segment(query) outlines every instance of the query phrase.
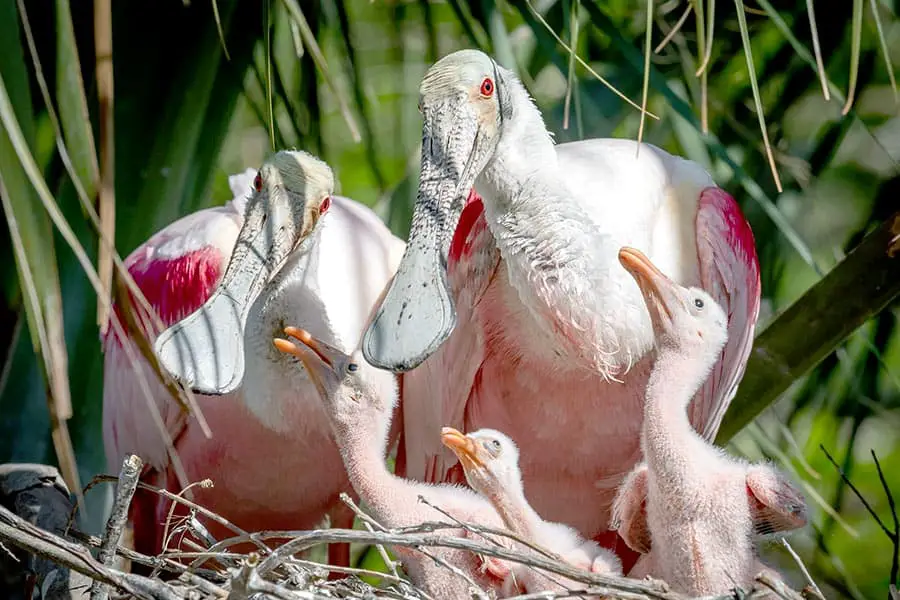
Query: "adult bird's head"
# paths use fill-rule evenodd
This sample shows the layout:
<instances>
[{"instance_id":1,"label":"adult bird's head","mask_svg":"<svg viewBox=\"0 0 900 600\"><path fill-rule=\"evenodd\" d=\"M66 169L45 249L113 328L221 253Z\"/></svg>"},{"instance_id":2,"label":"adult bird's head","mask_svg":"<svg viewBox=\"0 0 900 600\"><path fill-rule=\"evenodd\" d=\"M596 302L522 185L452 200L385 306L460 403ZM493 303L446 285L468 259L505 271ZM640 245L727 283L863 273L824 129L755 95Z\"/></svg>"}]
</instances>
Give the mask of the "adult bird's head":
<instances>
[{"instance_id":1,"label":"adult bird's head","mask_svg":"<svg viewBox=\"0 0 900 600\"><path fill-rule=\"evenodd\" d=\"M519 467L519 451L514 441L501 432L491 429L483 429L467 434L461 432L451 427L443 427L441 434L442 443L453 451L460 461L470 486L481 494L489 498L503 496L511 491L520 489L522 485Z\"/></svg>"},{"instance_id":2,"label":"adult bird's head","mask_svg":"<svg viewBox=\"0 0 900 600\"><path fill-rule=\"evenodd\" d=\"M155 350L165 368L176 378L188 385L196 392L215 395L230 393L240 386L244 373L244 329L250 308L266 286L277 274L289 256L309 239L320 217L330 206L334 183L332 171L326 163L303 151L280 151L266 161L257 172L245 209L243 223L224 274L213 293L201 307L163 332L155 341Z\"/></svg>"},{"instance_id":3,"label":"adult bird's head","mask_svg":"<svg viewBox=\"0 0 900 600\"><path fill-rule=\"evenodd\" d=\"M512 114L511 89L520 84L512 73L496 64L488 55L476 50L463 50L448 55L437 62L428 70L421 84L419 107L424 119L420 177L416 204L408 244L396 276L364 338L363 350L366 360L372 365L397 372L410 370L426 359L449 336L456 324L456 314L447 286L446 269L450 243L465 201L477 178L495 152L506 122Z\"/></svg>"},{"instance_id":4,"label":"adult bird's head","mask_svg":"<svg viewBox=\"0 0 900 600\"><path fill-rule=\"evenodd\" d=\"M639 250L625 246L619 250L619 262L634 278L643 296L654 330L657 348L673 349L691 356L704 356L717 357L727 340L727 318L719 304L705 291L698 288L681 286L667 277Z\"/></svg>"}]
</instances>

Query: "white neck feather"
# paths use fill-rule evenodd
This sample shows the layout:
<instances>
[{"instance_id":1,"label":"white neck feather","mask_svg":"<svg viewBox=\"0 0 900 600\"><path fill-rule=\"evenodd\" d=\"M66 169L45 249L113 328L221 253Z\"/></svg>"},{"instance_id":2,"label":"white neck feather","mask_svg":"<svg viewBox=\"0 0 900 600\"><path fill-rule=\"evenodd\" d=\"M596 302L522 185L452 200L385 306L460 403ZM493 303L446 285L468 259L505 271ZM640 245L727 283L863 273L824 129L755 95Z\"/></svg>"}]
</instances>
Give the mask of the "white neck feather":
<instances>
[{"instance_id":1,"label":"white neck feather","mask_svg":"<svg viewBox=\"0 0 900 600\"><path fill-rule=\"evenodd\" d=\"M518 82L512 82L507 98L513 106L512 114L506 116L496 151L476 181L476 188L483 197L488 223L508 270L510 283L533 318L548 356L556 355L561 366L572 365L572 358L578 359L576 364L595 369L605 376L615 378L639 360L652 345L652 334L647 313L635 282L618 263L617 254L623 242L614 235L599 230L583 208L584 199L568 186L557 159L556 151L539 112Z\"/></svg>"},{"instance_id":2,"label":"white neck feather","mask_svg":"<svg viewBox=\"0 0 900 600\"><path fill-rule=\"evenodd\" d=\"M302 364L276 349L272 341L274 337L284 337L283 328L289 325L300 325L314 336L346 352L351 351L346 340L338 339L326 304L310 280L310 254L298 252L291 256L282 269L260 294L249 313L245 330L245 375L241 390L244 402L253 414L268 427L277 432L291 431L296 435L301 435L310 428L318 426L319 420L310 418L310 411L321 411L318 394Z\"/></svg>"}]
</instances>

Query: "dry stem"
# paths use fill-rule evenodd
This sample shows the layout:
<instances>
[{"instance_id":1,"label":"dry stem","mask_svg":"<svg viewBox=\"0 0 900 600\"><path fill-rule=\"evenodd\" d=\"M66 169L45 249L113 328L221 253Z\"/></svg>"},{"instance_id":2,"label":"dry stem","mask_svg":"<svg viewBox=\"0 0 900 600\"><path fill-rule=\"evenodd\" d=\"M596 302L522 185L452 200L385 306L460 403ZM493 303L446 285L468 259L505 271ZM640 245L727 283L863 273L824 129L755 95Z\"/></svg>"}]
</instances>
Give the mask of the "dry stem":
<instances>
[{"instance_id":1,"label":"dry stem","mask_svg":"<svg viewBox=\"0 0 900 600\"><path fill-rule=\"evenodd\" d=\"M514 600L596 597L636 600L688 600L688 596L672 591L662 582L601 575L582 570L544 553L507 531L459 522L428 522L412 527L388 530L348 498L343 499L370 530L326 529L322 530L245 532L217 514L177 495L137 483L133 473L140 473L140 460L130 464L127 458L117 487L116 500L103 540L73 530L72 541L40 529L0 506L0 547L4 541L53 561L131 597L146 600L247 600L251 597L270 600L314 600L339 597L348 599L393 598L400 600L431 600L428 595L395 572L379 573L358 569L333 567L295 558L295 554L318 545L333 543L360 543L381 546L387 565L393 566L383 546L405 547L423 553L471 584L474 594L486 596L465 573L434 555L435 548L453 548L524 565L577 582L576 589L518 595ZM184 527L211 545L207 549L193 543L197 551L164 553L154 558L118 547L123 513L127 514L132 495L138 484L229 527L238 535L218 542L204 534L196 519L187 518ZM802 596L779 581L761 573L756 587L747 593L739 591L710 600L742 598L750 600L768 595L793 600ZM167 581L125 573L108 565L114 553L178 577ZM232 545L252 541L259 551L243 554L228 550ZM387 587L375 589L352 575L378 576ZM218 572L197 568L208 559L233 567ZM331 570L351 574L347 579L328 581L323 574ZM451 535L450 530L476 533L481 539ZM263 541L273 539L288 540L272 550ZM514 548L506 547L499 538L515 540ZM94 559L89 548L100 548L100 560ZM174 559L195 560L190 566Z\"/></svg>"}]
</instances>

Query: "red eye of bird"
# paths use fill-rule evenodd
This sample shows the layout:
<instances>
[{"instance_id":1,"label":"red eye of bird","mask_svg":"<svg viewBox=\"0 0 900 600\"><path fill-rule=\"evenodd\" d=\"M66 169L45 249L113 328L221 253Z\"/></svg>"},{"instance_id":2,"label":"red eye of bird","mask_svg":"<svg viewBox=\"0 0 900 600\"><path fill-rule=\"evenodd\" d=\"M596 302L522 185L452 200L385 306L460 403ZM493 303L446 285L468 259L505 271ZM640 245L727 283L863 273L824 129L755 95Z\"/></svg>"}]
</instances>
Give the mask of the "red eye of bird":
<instances>
[{"instance_id":1,"label":"red eye of bird","mask_svg":"<svg viewBox=\"0 0 900 600\"><path fill-rule=\"evenodd\" d=\"M493 81L489 78L485 78L482 83L480 88L480 92L484 97L489 97L493 94L494 90L494 85Z\"/></svg>"},{"instance_id":2,"label":"red eye of bird","mask_svg":"<svg viewBox=\"0 0 900 600\"><path fill-rule=\"evenodd\" d=\"M331 197L327 195L320 205L319 214L324 215L331 206Z\"/></svg>"},{"instance_id":3,"label":"red eye of bird","mask_svg":"<svg viewBox=\"0 0 900 600\"><path fill-rule=\"evenodd\" d=\"M263 185L262 179L260 173L258 172L254 180L254 187L257 192L261 192Z\"/></svg>"}]
</instances>

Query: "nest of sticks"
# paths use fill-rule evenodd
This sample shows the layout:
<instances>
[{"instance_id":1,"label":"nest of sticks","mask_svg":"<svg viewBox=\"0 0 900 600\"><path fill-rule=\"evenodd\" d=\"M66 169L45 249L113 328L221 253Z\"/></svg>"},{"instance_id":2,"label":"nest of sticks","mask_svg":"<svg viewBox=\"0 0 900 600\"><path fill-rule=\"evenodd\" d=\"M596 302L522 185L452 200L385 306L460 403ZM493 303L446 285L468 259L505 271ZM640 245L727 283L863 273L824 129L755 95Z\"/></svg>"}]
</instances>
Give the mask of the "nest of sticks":
<instances>
[{"instance_id":1,"label":"nest of sticks","mask_svg":"<svg viewBox=\"0 0 900 600\"><path fill-rule=\"evenodd\" d=\"M0 561L8 585L10 564L18 567L27 588L19 597L32 598L32 589L41 590L40 598L137 598L143 600L314 600L339 598L432 600L429 595L402 576L399 566L389 558L385 546L405 547L427 555L447 569L448 577L463 577L470 585L472 599L486 599L492 597L460 570L442 561L433 551L440 548L462 549L539 569L546 577L565 577L569 590L518 595L515 600L581 597L639 600L686 600L688 596L671 591L665 582L599 575L571 567L550 554L507 532L459 522L433 505L447 520L398 529L386 529L347 497L342 498L355 512L365 529L322 529L303 531L246 532L219 515L176 494L140 483L142 464L137 456L128 456L118 477L98 476L92 483L116 481L115 499L102 538L85 534L72 526L74 510L60 518L46 504L63 498L70 508L72 503L67 489L55 469L38 465L17 465L19 478L0 486L7 501L11 493L26 494L11 508L0 505ZM157 556L146 556L120 545L133 493L140 486L185 506L189 514L174 525L167 524L166 539L180 536L188 550L166 551ZM375 546L388 567L387 572L330 566L296 557L299 553L336 541ZM762 573L752 590L736 590L720 599L782 598L788 600L823 597L814 585L798 592ZM199 516L216 521L235 533L233 537L215 541L199 520ZM150 576L137 575L115 567L117 557L149 568ZM233 545L250 543L256 549L246 553L234 552ZM344 579L328 580L330 571L347 574ZM465 539L450 532L461 528L470 533ZM365 582L360 576L378 579L377 587ZM205 541L198 545L187 537Z\"/></svg>"}]
</instances>

